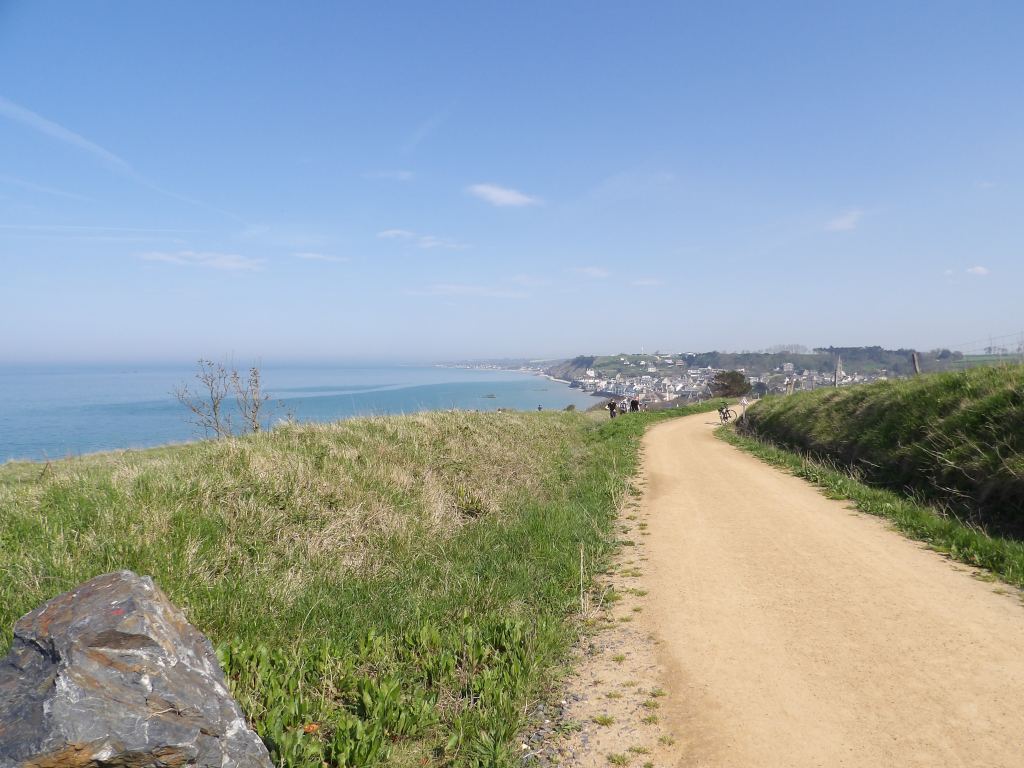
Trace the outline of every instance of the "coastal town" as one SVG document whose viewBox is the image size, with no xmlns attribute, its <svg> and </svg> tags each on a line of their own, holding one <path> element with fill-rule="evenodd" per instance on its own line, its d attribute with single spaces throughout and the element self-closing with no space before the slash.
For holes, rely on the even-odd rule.
<svg viewBox="0 0 1024 768">
<path fill-rule="evenodd" d="M 583 375 L 569 380 L 569 385 L 600 397 L 636 398 L 649 407 L 661 407 L 702 401 L 714 396 L 713 385 L 717 376 L 727 370 L 710 366 L 692 368 L 687 366 L 684 356 L 653 356 L 633 362 L 623 357 L 619 360 L 628 370 L 608 375 L 594 368 L 585 369 Z M 763 373 L 752 373 L 739 369 L 746 377 L 755 396 L 836 386 L 835 375 L 807 369 L 799 369 L 792 363 L 785 363 L 777 369 Z M 848 373 L 839 368 L 838 385 L 843 386 L 888 378 L 884 372 L 872 374 Z"/>
<path fill-rule="evenodd" d="M 569 380 L 569 385 L 599 396 L 637 398 L 643 403 L 654 405 L 697 402 L 714 396 L 713 385 L 716 377 L 727 370 L 710 366 L 691 368 L 687 366 L 684 358 L 654 356 L 633 362 L 621 357 L 622 365 L 635 370 L 615 373 L 609 376 L 593 368 L 586 369 L 583 376 Z M 837 385 L 836 372 L 828 374 L 808 369 L 799 369 L 792 363 L 785 363 L 777 369 L 759 374 L 737 369 L 746 376 L 754 395 L 791 392 L 795 390 L 807 390 Z M 847 373 L 840 367 L 838 371 L 838 385 L 843 386 L 889 378 L 884 371 L 872 374 Z"/>
<path fill-rule="evenodd" d="M 625 354 L 603 357 L 578 357 L 568 361 L 514 361 L 517 369 L 545 375 L 598 397 L 637 399 L 647 408 L 669 407 L 702 401 L 715 396 L 714 385 L 716 377 L 729 371 L 737 371 L 747 378 L 752 396 L 818 389 L 822 387 L 846 386 L 882 380 L 902 375 L 874 364 L 861 371 L 845 370 L 840 354 L 833 356 L 835 361 L 820 359 L 800 360 L 810 355 L 794 354 L 792 360 L 782 359 L 785 355 L 756 353 L 742 356 L 749 359 L 728 362 L 748 362 L 745 366 L 705 364 L 710 353 L 655 354 Z M 510 367 L 509 361 L 493 361 L 483 366 Z"/>
<path fill-rule="evenodd" d="M 985 361 L 944 349 L 921 352 L 910 349 L 891 350 L 880 347 L 834 347 L 810 349 L 796 345 L 787 345 L 766 351 L 730 353 L 725 352 L 631 353 L 603 356 L 578 356 L 572 359 L 548 360 L 507 359 L 450 363 L 444 365 L 482 369 L 515 370 L 543 375 L 600 398 L 637 399 L 647 409 L 680 406 L 716 397 L 715 378 L 734 371 L 747 379 L 752 397 L 791 393 L 829 387 L 842 387 L 911 376 L 918 372 L 936 372 L 970 367 Z"/>
</svg>

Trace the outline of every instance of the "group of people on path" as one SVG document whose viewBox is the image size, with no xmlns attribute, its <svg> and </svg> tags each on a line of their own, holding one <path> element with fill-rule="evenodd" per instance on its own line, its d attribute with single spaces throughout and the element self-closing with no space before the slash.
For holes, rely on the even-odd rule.
<svg viewBox="0 0 1024 768">
<path fill-rule="evenodd" d="M 640 412 L 640 400 L 635 397 L 630 399 L 627 406 L 624 400 L 622 404 L 617 403 L 614 399 L 609 400 L 606 406 L 612 419 L 616 417 L 619 412 L 626 412 L 627 408 L 629 412 Z"/>
</svg>

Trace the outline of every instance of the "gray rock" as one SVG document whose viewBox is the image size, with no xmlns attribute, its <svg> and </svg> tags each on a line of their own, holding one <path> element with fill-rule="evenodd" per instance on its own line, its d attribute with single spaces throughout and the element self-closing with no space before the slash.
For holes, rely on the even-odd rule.
<svg viewBox="0 0 1024 768">
<path fill-rule="evenodd" d="M 266 747 L 247 725 L 242 712 L 227 690 L 226 682 L 209 641 L 191 625 L 149 578 L 126 571 L 97 577 L 33 610 L 15 624 L 13 649 L 0 663 L 0 768 L 104 768 L 171 768 L 182 765 L 221 768 L 272 768 Z"/>
</svg>

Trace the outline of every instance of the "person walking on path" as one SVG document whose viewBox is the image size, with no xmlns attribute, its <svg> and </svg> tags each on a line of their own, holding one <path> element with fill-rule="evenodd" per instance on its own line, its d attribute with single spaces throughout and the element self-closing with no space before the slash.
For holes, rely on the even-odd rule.
<svg viewBox="0 0 1024 768">
<path fill-rule="evenodd" d="M 639 412 L 640 408 L 640 400 L 636 397 L 634 397 L 630 400 L 629 407 L 630 412 Z"/>
<path fill-rule="evenodd" d="M 609 411 L 611 420 L 615 418 L 617 414 L 617 405 L 613 398 L 608 402 L 606 406 Z"/>
</svg>

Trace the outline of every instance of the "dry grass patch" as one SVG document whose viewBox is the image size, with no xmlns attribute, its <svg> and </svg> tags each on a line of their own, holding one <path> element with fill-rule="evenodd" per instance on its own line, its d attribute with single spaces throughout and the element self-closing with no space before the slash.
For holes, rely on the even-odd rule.
<svg viewBox="0 0 1024 768">
<path fill-rule="evenodd" d="M 566 414 L 431 412 L 408 417 L 390 416 L 322 424 L 286 424 L 265 433 L 151 450 L 101 454 L 44 465 L 22 463 L 0 466 L 0 570 L 12 576 L 0 582 L 0 648 L 7 645 L 13 620 L 50 597 L 100 572 L 128 568 L 150 574 L 206 629 L 242 630 L 224 605 L 248 602 L 253 611 L 240 622 L 257 622 L 256 615 L 286 616 L 299 603 L 309 603 L 310 592 L 343 587 L 350 577 L 386 579 L 401 571 L 404 550 L 425 545 L 442 549 L 447 538 L 482 519 L 497 521 L 525 502 L 542 504 L 559 493 L 565 467 L 582 460 L 587 447 L 580 436 L 591 427 L 583 416 Z"/>
</svg>

